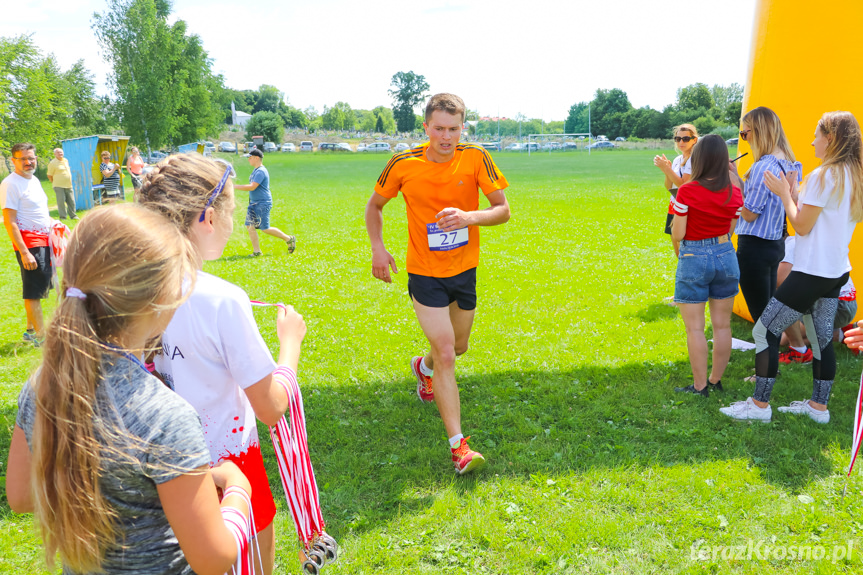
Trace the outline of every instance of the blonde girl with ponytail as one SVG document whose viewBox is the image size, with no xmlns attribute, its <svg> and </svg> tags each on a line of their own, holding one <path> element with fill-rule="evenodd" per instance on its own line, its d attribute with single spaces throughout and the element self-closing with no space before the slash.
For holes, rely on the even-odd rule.
<svg viewBox="0 0 863 575">
<path fill-rule="evenodd" d="M 150 341 L 164 330 L 194 277 L 188 242 L 166 218 L 140 207 L 127 204 L 99 209 L 84 217 L 70 238 L 65 261 L 60 303 L 47 329 L 42 363 L 25 385 L 18 399 L 19 410 L 10 448 L 6 487 L 9 506 L 15 512 L 34 512 L 43 537 L 49 566 L 58 553 L 66 573 L 226 573 L 237 558 L 237 544 L 222 519 L 217 489 L 250 491 L 249 483 L 233 464 L 209 471 L 209 457 L 199 419 L 192 408 L 147 371 L 139 359 Z M 221 502 L 225 509 L 248 515 L 249 511 L 241 495 L 229 495 Z"/>
</svg>

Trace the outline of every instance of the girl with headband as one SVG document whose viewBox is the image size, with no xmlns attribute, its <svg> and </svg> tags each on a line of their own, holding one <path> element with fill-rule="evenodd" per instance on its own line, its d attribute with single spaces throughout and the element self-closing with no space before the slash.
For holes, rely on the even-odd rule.
<svg viewBox="0 0 863 575">
<path fill-rule="evenodd" d="M 139 203 L 168 217 L 192 244 L 198 270 L 196 283 L 187 301 L 179 308 L 162 336 L 162 350 L 154 359 L 156 370 L 170 387 L 192 404 L 201 418 L 212 464 L 227 460 L 235 462 L 247 476 L 252 486 L 252 504 L 263 565 L 258 565 L 255 572 L 269 575 L 273 569 L 275 549 L 273 522 L 276 508 L 265 470 L 256 425 L 256 418 L 269 426 L 275 426 L 289 407 L 289 398 L 275 371 L 277 367 L 257 327 L 248 296 L 241 288 L 201 270 L 205 261 L 220 258 L 233 230 L 234 194 L 231 178 L 234 174 L 231 164 L 210 160 L 196 153 L 170 156 L 145 176 L 143 185 L 135 195 Z M 279 306 L 276 329 L 280 343 L 278 366 L 285 367 L 295 381 L 301 345 L 307 329 L 302 317 L 289 306 Z"/>
</svg>

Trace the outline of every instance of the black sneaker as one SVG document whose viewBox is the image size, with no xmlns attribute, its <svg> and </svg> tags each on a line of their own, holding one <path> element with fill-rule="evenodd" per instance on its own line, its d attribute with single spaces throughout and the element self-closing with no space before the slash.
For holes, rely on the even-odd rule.
<svg viewBox="0 0 863 575">
<path fill-rule="evenodd" d="M 710 382 L 709 378 L 707 382 L 708 384 L 708 389 L 718 392 L 724 392 L 723 386 L 722 385 L 721 380 L 720 380 L 715 383 Z"/>
<path fill-rule="evenodd" d="M 675 392 L 688 393 L 699 395 L 705 397 L 709 397 L 709 388 L 707 387 L 701 390 L 694 389 L 694 384 L 684 387 L 674 387 Z"/>
</svg>

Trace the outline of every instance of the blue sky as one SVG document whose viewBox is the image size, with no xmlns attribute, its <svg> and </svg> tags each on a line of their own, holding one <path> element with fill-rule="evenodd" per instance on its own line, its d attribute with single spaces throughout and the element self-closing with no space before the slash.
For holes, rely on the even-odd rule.
<svg viewBox="0 0 863 575">
<path fill-rule="evenodd" d="M 411 70 L 425 76 L 433 92 L 449 91 L 462 95 L 468 106 L 484 115 L 513 117 L 518 113 L 548 120 L 562 120 L 573 103 L 590 99 L 597 88 L 622 88 L 636 107 L 648 105 L 658 109 L 674 101 L 677 88 L 696 82 L 710 84 L 745 83 L 755 0 L 700 1 L 657 3 L 640 0 L 535 0 L 530 2 L 445 0 L 436 3 L 381 0 L 366 3 L 344 0 L 287 1 L 262 0 L 252 3 L 194 0 L 174 0 L 174 17 L 186 20 L 190 31 L 200 35 L 214 63 L 214 70 L 224 75 L 228 86 L 239 89 L 255 88 L 264 83 L 277 86 L 294 106 L 322 108 L 341 100 L 361 110 L 392 103 L 387 91 L 393 73 Z M 102 93 L 106 92 L 103 79 L 110 69 L 101 57 L 91 26 L 92 14 L 107 9 L 104 0 L 18 0 L 15 12 L 5 8 L 0 27 L 0 37 L 28 33 L 44 52 L 53 52 L 64 69 L 81 58 L 96 77 Z"/>
</svg>

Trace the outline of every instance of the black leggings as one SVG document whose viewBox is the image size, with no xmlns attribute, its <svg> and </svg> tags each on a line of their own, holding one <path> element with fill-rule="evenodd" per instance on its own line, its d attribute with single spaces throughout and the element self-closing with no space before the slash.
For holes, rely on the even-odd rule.
<svg viewBox="0 0 863 575">
<path fill-rule="evenodd" d="M 838 278 L 826 278 L 792 271 L 771 300 L 756 324 L 753 333 L 756 345 L 756 388 L 753 398 L 765 402 L 769 401 L 778 369 L 778 352 L 781 335 L 791 325 L 804 317 L 813 353 L 812 371 L 813 375 L 813 392 L 811 401 L 827 405 L 836 370 L 835 352 L 832 345 L 834 320 L 838 304 L 838 298 L 841 288 L 847 281 L 849 276 L 847 272 Z"/>
<path fill-rule="evenodd" d="M 753 321 L 758 320 L 777 288 L 777 277 L 778 267 L 785 255 L 784 239 L 767 240 L 751 235 L 738 236 L 737 256 L 740 273 L 740 287 Z"/>
</svg>

